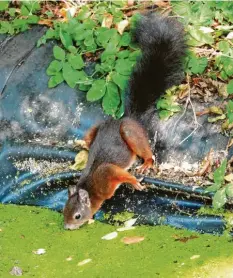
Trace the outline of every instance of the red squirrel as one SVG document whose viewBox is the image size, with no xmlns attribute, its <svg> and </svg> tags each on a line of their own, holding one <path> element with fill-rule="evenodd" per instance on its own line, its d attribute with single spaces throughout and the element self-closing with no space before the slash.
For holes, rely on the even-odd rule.
<svg viewBox="0 0 233 278">
<path fill-rule="evenodd" d="M 120 184 L 125 183 L 130 183 L 136 191 L 145 189 L 135 177 L 126 171 L 134 162 L 137 156 L 143 159 L 144 163 L 140 167 L 139 172 L 143 173 L 148 169 L 153 167 L 153 156 L 148 139 L 146 129 L 150 123 L 143 121 L 143 116 L 150 111 L 154 111 L 153 107 L 155 102 L 168 88 L 181 82 L 183 77 L 183 72 L 182 59 L 185 55 L 186 47 L 183 28 L 175 18 L 163 17 L 157 14 L 150 14 L 145 16 L 141 16 L 133 31 L 133 36 L 135 40 L 139 45 L 142 51 L 142 55 L 137 62 L 131 75 L 126 93 L 125 106 L 125 116 L 120 119 L 109 119 L 92 127 L 87 133 L 84 138 L 89 150 L 88 162 L 76 186 L 71 186 L 68 190 L 68 200 L 63 210 L 65 227 L 67 229 L 73 230 L 78 228 L 90 219 L 98 210 L 106 199 L 111 198 Z"/>
</svg>

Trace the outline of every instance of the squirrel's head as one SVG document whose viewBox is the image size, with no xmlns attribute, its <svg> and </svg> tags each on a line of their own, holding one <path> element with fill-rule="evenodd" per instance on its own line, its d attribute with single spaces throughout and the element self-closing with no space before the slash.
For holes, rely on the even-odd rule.
<svg viewBox="0 0 233 278">
<path fill-rule="evenodd" d="M 65 206 L 63 211 L 64 217 L 64 225 L 65 229 L 67 229 L 72 230 L 77 229 L 86 222 L 92 217 L 91 204 L 88 192 L 87 191 L 83 189 L 79 189 L 78 190 L 76 186 L 70 186 L 68 190 L 68 200 Z"/>
</svg>

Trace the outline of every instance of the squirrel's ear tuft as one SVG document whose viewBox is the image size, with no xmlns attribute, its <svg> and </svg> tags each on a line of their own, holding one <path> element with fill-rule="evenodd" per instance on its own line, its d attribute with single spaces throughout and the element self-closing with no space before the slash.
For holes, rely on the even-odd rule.
<svg viewBox="0 0 233 278">
<path fill-rule="evenodd" d="M 69 186 L 68 191 L 68 195 L 69 197 L 76 193 L 77 191 L 77 190 L 76 186 Z"/>
<path fill-rule="evenodd" d="M 90 200 L 89 195 L 87 191 L 83 189 L 80 189 L 79 192 L 80 201 L 84 204 L 90 207 Z"/>
</svg>

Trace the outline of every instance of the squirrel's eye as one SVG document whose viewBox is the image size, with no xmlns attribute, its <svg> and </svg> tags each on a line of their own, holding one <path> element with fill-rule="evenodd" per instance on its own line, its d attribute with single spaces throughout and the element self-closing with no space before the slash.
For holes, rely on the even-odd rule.
<svg viewBox="0 0 233 278">
<path fill-rule="evenodd" d="M 81 214 L 76 214 L 75 217 L 76 220 L 79 220 L 81 218 Z"/>
</svg>

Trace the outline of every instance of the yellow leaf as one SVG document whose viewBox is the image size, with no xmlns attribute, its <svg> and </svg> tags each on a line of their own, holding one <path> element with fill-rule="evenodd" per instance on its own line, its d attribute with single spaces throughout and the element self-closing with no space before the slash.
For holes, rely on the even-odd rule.
<svg viewBox="0 0 233 278">
<path fill-rule="evenodd" d="M 88 159 L 88 151 L 84 150 L 81 151 L 76 155 L 75 160 L 75 164 L 70 167 L 73 170 L 83 170 L 86 166 Z"/>
</svg>

